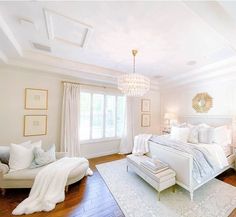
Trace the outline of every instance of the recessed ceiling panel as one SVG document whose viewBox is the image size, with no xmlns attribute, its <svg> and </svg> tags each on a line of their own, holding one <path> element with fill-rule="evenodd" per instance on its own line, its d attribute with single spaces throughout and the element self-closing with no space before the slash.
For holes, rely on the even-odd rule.
<svg viewBox="0 0 236 217">
<path fill-rule="evenodd" d="M 49 39 L 57 40 L 76 45 L 77 46 L 81 47 L 85 47 L 87 43 L 89 36 L 91 33 L 92 28 L 88 25 L 82 23 L 78 21 L 55 12 L 44 9 L 46 21 Z"/>
</svg>

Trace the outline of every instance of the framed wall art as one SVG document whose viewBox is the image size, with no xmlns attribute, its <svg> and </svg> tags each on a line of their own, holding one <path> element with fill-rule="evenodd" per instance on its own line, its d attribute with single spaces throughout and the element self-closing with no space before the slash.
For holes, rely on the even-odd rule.
<svg viewBox="0 0 236 217">
<path fill-rule="evenodd" d="M 23 134 L 25 137 L 30 136 L 35 136 L 46 135 L 47 133 L 47 115 L 25 115 L 24 118 L 24 130 Z"/>
<path fill-rule="evenodd" d="M 141 117 L 141 126 L 144 127 L 150 127 L 151 117 L 151 115 L 149 114 L 142 114 Z"/>
<path fill-rule="evenodd" d="M 142 99 L 141 102 L 141 112 L 150 112 L 151 108 L 150 110 L 151 104 L 151 103 L 150 99 Z"/>
<path fill-rule="evenodd" d="M 47 110 L 48 108 L 48 90 L 42 89 L 25 88 L 25 109 L 30 110 Z"/>
</svg>

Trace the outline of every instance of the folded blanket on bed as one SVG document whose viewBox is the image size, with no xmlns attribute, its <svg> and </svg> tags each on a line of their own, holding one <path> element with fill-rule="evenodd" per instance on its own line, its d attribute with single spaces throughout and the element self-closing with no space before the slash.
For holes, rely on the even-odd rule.
<svg viewBox="0 0 236 217">
<path fill-rule="evenodd" d="M 140 134 L 136 136 L 135 135 L 134 142 L 134 146 L 132 152 L 132 154 L 139 156 L 143 155 L 149 152 L 148 140 L 150 139 L 152 135 L 150 134 Z"/>
<path fill-rule="evenodd" d="M 228 165 L 227 159 L 226 158 L 223 154 L 223 150 L 219 149 L 222 147 L 218 146 L 217 146 L 211 149 L 203 147 L 199 145 L 185 143 L 180 141 L 173 140 L 168 137 L 160 136 L 154 136 L 149 140 L 151 141 L 161 145 L 169 147 L 192 155 L 193 157 L 193 177 L 199 184 L 203 180 L 211 175 L 216 171 Z"/>
<path fill-rule="evenodd" d="M 69 158 L 65 157 L 50 164 L 41 170 L 37 175 L 34 182 L 32 189 L 31 189 L 29 197 L 20 203 L 14 210 L 12 214 L 15 215 L 30 214 L 35 212 L 44 211 L 49 211 L 55 208 L 56 203 L 62 202 L 65 198 L 65 187 L 70 172 L 76 167 L 78 167 L 83 164 L 89 162 L 84 158 Z M 87 171 L 90 172 L 90 169 Z"/>
</svg>

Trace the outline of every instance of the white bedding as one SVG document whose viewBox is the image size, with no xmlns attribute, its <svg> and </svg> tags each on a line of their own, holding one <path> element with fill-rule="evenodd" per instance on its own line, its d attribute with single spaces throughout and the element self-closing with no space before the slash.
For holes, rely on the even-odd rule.
<svg viewBox="0 0 236 217">
<path fill-rule="evenodd" d="M 224 146 L 223 149 L 226 157 L 230 156 L 232 153 L 232 149 L 230 145 L 226 146 Z"/>
<path fill-rule="evenodd" d="M 215 143 L 211 144 L 208 144 L 200 143 L 197 145 L 202 145 L 202 146 L 206 145 L 208 148 L 208 146 L 211 147 L 212 145 L 213 150 L 216 146 L 216 150 L 219 145 L 222 149 L 224 153 L 226 158 L 232 154 L 232 150 L 230 145 L 220 145 Z M 189 144 L 191 144 L 190 142 Z"/>
<path fill-rule="evenodd" d="M 203 148 L 208 151 L 211 156 L 215 161 L 219 168 L 220 169 L 221 169 L 229 165 L 227 158 L 228 156 L 232 154 L 231 147 L 230 145 L 225 146 L 214 143 L 212 144 L 199 143 L 197 144 L 188 143 L 186 144 L 198 146 L 202 148 Z M 170 135 L 165 136 L 168 138 L 169 136 Z"/>
<path fill-rule="evenodd" d="M 170 149 L 170 151 L 179 152 L 185 154 L 191 155 L 193 160 L 193 165 L 191 169 L 192 173 L 192 177 L 199 183 L 205 180 L 212 175 L 228 166 L 229 165 L 222 146 L 217 144 L 200 144 L 202 143 L 195 144 L 183 142 L 176 140 L 171 139 L 170 136 L 153 136 L 150 140 L 158 146 L 164 147 Z M 161 160 L 169 164 L 171 160 L 167 159 L 166 155 L 170 157 L 170 153 L 162 156 L 158 156 Z M 173 159 L 174 163 L 176 159 Z"/>
<path fill-rule="evenodd" d="M 225 155 L 224 147 L 220 146 L 222 145 L 214 144 L 210 144 L 198 143 L 197 145 L 203 149 L 207 150 L 211 158 L 214 159 L 215 162 L 219 169 L 223 169 L 225 167 L 229 165 L 226 154 Z M 194 144 L 189 143 L 187 144 L 192 145 Z M 195 145 L 196 146 L 196 144 L 193 145 Z"/>
</svg>

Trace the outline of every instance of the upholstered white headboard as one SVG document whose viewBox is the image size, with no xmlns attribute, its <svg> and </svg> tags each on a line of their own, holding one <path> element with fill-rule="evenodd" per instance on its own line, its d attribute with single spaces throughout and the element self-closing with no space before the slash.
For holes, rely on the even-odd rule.
<svg viewBox="0 0 236 217">
<path fill-rule="evenodd" d="M 221 116 L 197 115 L 194 115 L 190 116 L 186 116 L 180 117 L 178 118 L 178 122 L 182 123 L 184 122 L 189 123 L 194 125 L 202 123 L 205 123 L 213 127 L 221 126 L 224 125 L 228 125 L 226 126 L 231 127 L 232 125 L 233 117 L 231 116 Z"/>
</svg>

